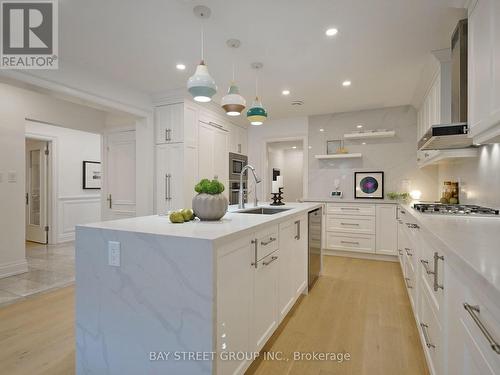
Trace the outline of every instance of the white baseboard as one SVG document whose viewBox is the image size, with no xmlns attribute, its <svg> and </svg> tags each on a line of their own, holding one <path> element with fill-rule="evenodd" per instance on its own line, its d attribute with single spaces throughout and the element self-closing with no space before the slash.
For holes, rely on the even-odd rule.
<svg viewBox="0 0 500 375">
<path fill-rule="evenodd" d="M 70 242 L 75 240 L 75 232 L 73 231 L 71 232 L 63 233 L 58 235 L 58 243 L 61 243 Z"/>
<path fill-rule="evenodd" d="M 23 260 L 15 262 L 11 262 L 2 264 L 0 264 L 0 279 L 5 277 L 12 276 L 23 273 L 28 272 L 28 264 L 25 258 Z"/>
<path fill-rule="evenodd" d="M 323 249 L 322 252 L 323 255 L 332 256 L 338 256 L 354 258 L 373 260 L 389 261 L 394 262 L 399 262 L 397 255 L 392 255 L 376 254 L 359 252 L 343 251 L 339 250 Z"/>
</svg>

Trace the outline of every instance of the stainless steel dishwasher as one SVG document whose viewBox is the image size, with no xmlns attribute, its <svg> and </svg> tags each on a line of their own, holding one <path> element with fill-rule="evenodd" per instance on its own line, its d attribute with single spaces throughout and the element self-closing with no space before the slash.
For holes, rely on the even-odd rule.
<svg viewBox="0 0 500 375">
<path fill-rule="evenodd" d="M 320 275 L 321 267 L 321 251 L 322 229 L 322 207 L 309 212 L 308 217 L 308 289 L 310 290 Z"/>
</svg>

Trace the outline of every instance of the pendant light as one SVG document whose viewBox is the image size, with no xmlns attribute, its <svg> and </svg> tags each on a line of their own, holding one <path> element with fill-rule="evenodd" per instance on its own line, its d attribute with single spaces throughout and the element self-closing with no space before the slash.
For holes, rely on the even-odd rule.
<svg viewBox="0 0 500 375">
<path fill-rule="evenodd" d="M 198 102 L 209 102 L 212 100 L 212 96 L 218 91 L 214 80 L 210 75 L 204 61 L 204 32 L 202 24 L 201 33 L 201 62 L 197 67 L 194 75 L 189 78 L 187 84 L 188 91 L 192 95 L 194 100 Z M 211 12 L 208 7 L 199 5 L 194 7 L 193 12 L 200 18 L 205 19 L 209 18 Z"/>
<path fill-rule="evenodd" d="M 258 80 L 257 73 L 259 69 L 262 69 L 263 65 L 262 63 L 252 63 L 252 68 L 256 70 L 256 96 L 251 107 L 247 112 L 247 118 L 250 122 L 251 125 L 257 126 L 262 125 L 267 118 L 267 112 L 259 99 L 258 94 Z"/>
<path fill-rule="evenodd" d="M 232 80 L 227 93 L 222 99 L 221 104 L 227 115 L 232 116 L 239 116 L 245 108 L 246 104 L 246 100 L 240 95 L 238 86 L 235 83 L 235 64 L 233 60 L 232 75 Z M 226 43 L 229 47 L 234 49 L 239 47 L 241 43 L 236 39 L 229 39 Z"/>
</svg>

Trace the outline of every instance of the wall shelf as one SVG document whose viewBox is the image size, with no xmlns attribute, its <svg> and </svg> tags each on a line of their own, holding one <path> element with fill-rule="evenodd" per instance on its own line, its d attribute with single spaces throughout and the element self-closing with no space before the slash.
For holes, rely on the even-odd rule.
<svg viewBox="0 0 500 375">
<path fill-rule="evenodd" d="M 395 132 L 394 130 L 387 131 L 365 132 L 361 132 L 344 134 L 344 139 L 362 139 L 381 138 L 387 138 L 394 137 L 396 133 Z"/>
<path fill-rule="evenodd" d="M 357 158 L 361 158 L 363 154 L 359 153 L 348 153 L 346 154 L 340 154 L 320 155 L 316 155 L 314 156 L 315 158 L 320 160 L 333 159 L 342 159 Z"/>
</svg>

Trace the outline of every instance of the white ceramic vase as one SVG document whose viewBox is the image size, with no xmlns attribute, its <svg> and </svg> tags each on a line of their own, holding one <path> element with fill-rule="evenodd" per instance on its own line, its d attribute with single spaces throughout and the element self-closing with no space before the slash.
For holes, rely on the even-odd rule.
<svg viewBox="0 0 500 375">
<path fill-rule="evenodd" d="M 201 193 L 192 198 L 192 206 L 194 213 L 196 217 L 203 221 L 215 221 L 220 220 L 224 216 L 227 211 L 228 205 L 228 199 L 222 194 L 218 194 L 214 195 L 203 193 Z"/>
</svg>

